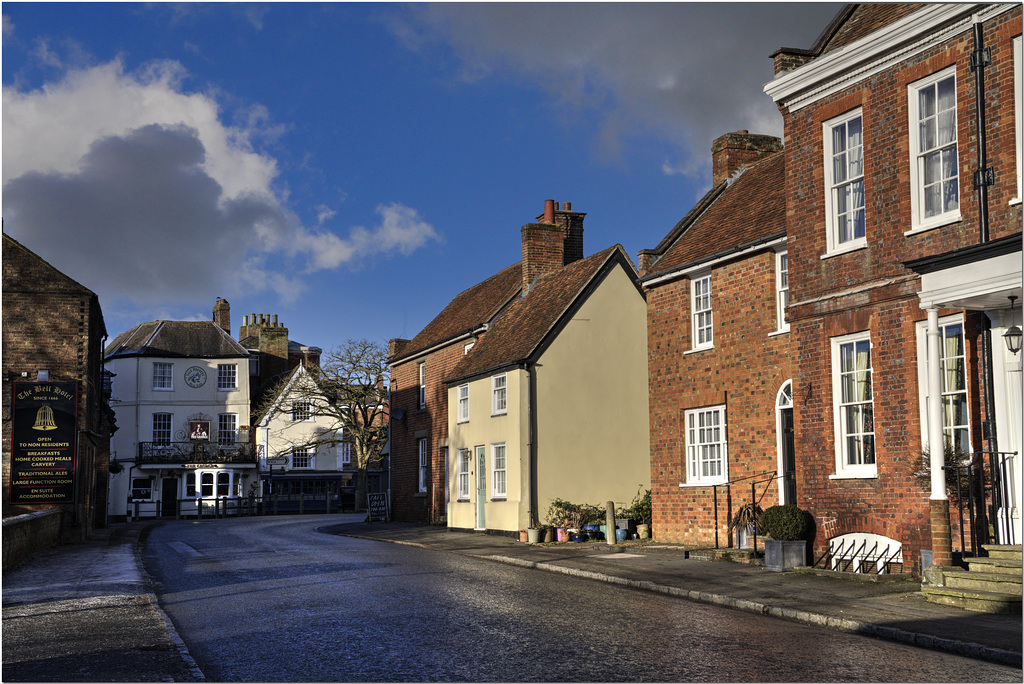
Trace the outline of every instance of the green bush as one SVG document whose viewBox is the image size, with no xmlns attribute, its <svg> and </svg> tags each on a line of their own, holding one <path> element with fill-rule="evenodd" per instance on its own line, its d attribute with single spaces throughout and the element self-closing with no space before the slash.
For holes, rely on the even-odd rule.
<svg viewBox="0 0 1024 684">
<path fill-rule="evenodd" d="M 760 527 L 771 539 L 786 541 L 805 539 L 811 528 L 811 524 L 808 513 L 793 504 L 771 506 L 760 515 Z"/>
<path fill-rule="evenodd" d="M 628 511 L 627 517 L 631 518 L 638 524 L 651 524 L 652 514 L 651 492 L 650 488 L 645 490 L 641 485 Z"/>
</svg>

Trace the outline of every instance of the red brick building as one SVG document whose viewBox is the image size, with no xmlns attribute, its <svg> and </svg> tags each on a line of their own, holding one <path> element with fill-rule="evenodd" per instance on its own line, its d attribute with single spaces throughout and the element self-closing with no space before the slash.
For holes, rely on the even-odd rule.
<svg viewBox="0 0 1024 684">
<path fill-rule="evenodd" d="M 1021 5 L 847 5 L 810 49 L 782 48 L 773 54 L 777 77 L 765 87 L 784 117 L 791 332 L 798 504 L 811 512 L 817 522 L 815 557 L 844 541 L 878 543 L 892 561 L 919 569 L 923 551 L 933 553 L 936 564 L 950 563 L 949 503 L 940 471 L 944 445 L 998 468 L 988 476 L 1007 487 L 1002 501 L 988 501 L 985 514 L 1002 543 L 1020 543 L 1020 354 L 1009 352 L 1002 337 L 1019 313 L 1021 290 Z"/>
<path fill-rule="evenodd" d="M 106 331 L 97 295 L 59 271 L 5 233 L 3 239 L 3 518 L 53 508 L 62 509 L 61 537 L 66 541 L 81 541 L 95 529 L 106 525 L 107 476 L 111 433 L 115 429 L 102 370 L 102 349 Z M 74 383 L 77 388 L 77 430 L 73 493 L 74 503 L 12 505 L 11 500 L 12 420 L 13 391 L 15 383 Z"/>
<path fill-rule="evenodd" d="M 444 381 L 475 343 L 487 333 L 488 328 L 513 299 L 521 295 L 526 275 L 521 261 L 457 295 L 445 309 L 411 340 L 394 339 L 390 341 L 391 385 L 391 490 L 393 514 L 398 521 L 446 522 L 446 506 L 448 447 L 448 393 Z M 544 242 L 552 236 L 552 231 L 532 231 L 536 239 L 523 241 L 523 259 L 531 265 L 527 270 L 534 276 L 545 270 L 574 262 L 583 256 L 582 225 L 586 213 L 573 212 L 568 202 L 561 208 L 549 200 L 546 213 L 538 218 L 563 228 L 557 237 L 564 244 L 554 251 Z M 549 254 L 559 254 L 558 265 L 550 263 Z"/>
<path fill-rule="evenodd" d="M 785 160 L 780 139 L 741 131 L 720 136 L 712 146 L 714 186 L 655 248 L 640 253 L 641 279 L 648 301 L 648 356 L 653 533 L 657 540 L 729 547 L 729 520 L 738 507 L 753 500 L 763 507 L 793 500 L 793 454 L 790 440 L 792 420 L 790 337 L 785 317 L 787 265 Z"/>
</svg>

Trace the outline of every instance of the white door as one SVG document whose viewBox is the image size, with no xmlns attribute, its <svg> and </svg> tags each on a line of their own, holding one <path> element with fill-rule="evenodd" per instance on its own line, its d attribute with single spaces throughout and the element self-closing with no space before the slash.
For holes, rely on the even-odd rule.
<svg viewBox="0 0 1024 684">
<path fill-rule="evenodd" d="M 476 529 L 486 529 L 485 513 L 486 493 L 486 464 L 485 447 L 481 445 L 475 448 L 476 456 Z"/>
</svg>

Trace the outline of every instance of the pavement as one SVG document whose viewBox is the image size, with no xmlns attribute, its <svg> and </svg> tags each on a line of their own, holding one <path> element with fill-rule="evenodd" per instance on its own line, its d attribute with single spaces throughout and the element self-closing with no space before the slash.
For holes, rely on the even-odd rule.
<svg viewBox="0 0 1024 684">
<path fill-rule="evenodd" d="M 1020 615 L 990 615 L 926 602 L 915 579 L 893 575 L 876 581 L 831 573 L 802 571 L 775 573 L 753 564 L 704 559 L 708 552 L 646 541 L 528 544 L 505 536 L 451 531 L 439 526 L 377 522 L 323 524 L 322 532 L 456 553 L 548 572 L 555 572 L 664 595 L 668 598 L 697 601 L 951 653 L 1019 668 L 1022 664 L 1022 620 Z M 3 576 L 3 681 L 206 681 L 159 604 L 141 562 L 141 548 L 151 523 L 135 522 L 103 529 L 89 542 L 57 547 L 38 554 Z"/>
</svg>

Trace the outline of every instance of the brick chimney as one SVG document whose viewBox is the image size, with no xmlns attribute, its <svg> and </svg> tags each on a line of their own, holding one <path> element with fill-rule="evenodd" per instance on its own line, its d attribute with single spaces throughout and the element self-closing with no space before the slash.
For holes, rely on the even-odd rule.
<svg viewBox="0 0 1024 684">
<path fill-rule="evenodd" d="M 572 212 L 570 203 L 566 202 L 561 206 L 553 200 L 546 200 L 544 213 L 537 217 L 538 223 L 527 224 L 522 227 L 522 260 L 523 290 L 525 294 L 536 279 L 541 276 L 558 270 L 568 264 L 583 258 L 583 221 L 586 214 L 581 212 Z"/>
<path fill-rule="evenodd" d="M 231 335 L 230 308 L 228 301 L 218 297 L 212 311 L 213 321 L 216 325 L 225 331 L 229 336 Z"/>
<path fill-rule="evenodd" d="M 765 135 L 751 134 L 746 130 L 740 130 L 733 133 L 728 133 L 716 139 L 712 144 L 713 184 L 717 184 L 732 177 L 740 169 L 767 155 L 783 150 L 782 141 L 777 137 Z"/>
</svg>

